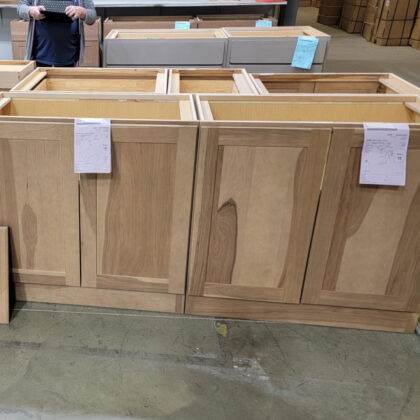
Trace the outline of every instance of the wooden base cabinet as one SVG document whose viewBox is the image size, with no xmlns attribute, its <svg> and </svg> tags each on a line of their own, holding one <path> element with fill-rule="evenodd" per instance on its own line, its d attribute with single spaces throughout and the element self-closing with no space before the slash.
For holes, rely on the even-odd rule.
<svg viewBox="0 0 420 420">
<path fill-rule="evenodd" d="M 24 300 L 177 312 L 183 312 L 189 231 L 197 134 L 194 105 L 189 95 L 147 96 L 127 95 L 122 103 L 122 96 L 82 94 L 68 97 L 53 93 L 12 93 L 0 101 L 0 157 L 0 224 L 10 227 L 12 260 L 17 299 Z M 112 118 L 112 174 L 80 175 L 74 174 L 73 163 L 74 117 L 101 117 Z"/>
<path fill-rule="evenodd" d="M 197 95 L 197 104 L 201 120 L 197 170 L 186 312 L 193 314 L 271 320 L 407 332 L 414 331 L 420 309 L 420 259 L 418 252 L 420 245 L 420 149 L 420 109 L 417 97 L 385 98 L 342 98 L 334 103 L 331 98 L 244 97 L 213 96 Z M 410 143 L 408 152 L 407 183 L 403 188 L 358 185 L 363 126 L 356 121 L 375 121 L 379 114 L 383 122 L 402 122 L 410 124 Z M 300 124 L 285 121 L 305 121 Z"/>
<path fill-rule="evenodd" d="M 406 185 L 402 187 L 389 187 L 358 184 L 363 134 L 362 128 L 335 129 L 332 141 L 312 244 L 302 301 L 306 303 L 412 312 L 420 312 L 420 124 L 411 127 L 407 163 Z"/>
</svg>

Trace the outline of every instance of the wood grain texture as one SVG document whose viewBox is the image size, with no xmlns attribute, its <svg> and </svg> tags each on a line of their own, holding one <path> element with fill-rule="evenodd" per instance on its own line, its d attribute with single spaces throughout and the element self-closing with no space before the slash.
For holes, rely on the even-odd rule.
<svg viewBox="0 0 420 420">
<path fill-rule="evenodd" d="M 303 302 L 402 311 L 417 311 L 420 307 L 420 295 L 419 290 L 420 278 L 419 253 L 420 239 L 418 215 L 420 211 L 420 130 L 411 129 L 409 147 L 407 158 L 407 181 L 405 187 L 363 186 L 358 183 L 361 149 L 363 138 L 362 130 L 352 129 L 335 129 L 326 170 L 325 178 L 311 251 L 303 295 Z"/>
<path fill-rule="evenodd" d="M 186 267 L 196 139 L 196 127 L 135 125 L 126 127 L 122 126 L 112 132 L 113 172 L 108 174 L 81 177 L 81 205 L 82 285 L 86 287 L 109 288 L 182 294 L 185 290 Z"/>
<path fill-rule="evenodd" d="M 418 313 L 410 313 L 350 308 L 318 305 L 294 304 L 248 301 L 232 299 L 223 299 L 206 297 L 186 296 L 186 314 L 205 315 L 227 318 L 236 318 L 308 324 L 313 325 L 323 325 L 333 327 L 339 327 L 407 333 L 413 333 L 417 325 Z"/>
<path fill-rule="evenodd" d="M 179 300 L 179 295 L 164 293 L 152 293 L 92 288 L 80 287 L 50 286 L 27 284 L 16 284 L 15 289 L 16 299 L 19 301 L 28 301 L 91 306 L 117 308 L 140 310 L 166 312 L 183 312 Z"/>
<path fill-rule="evenodd" d="M 297 131 L 277 129 L 265 130 L 256 128 L 238 129 L 220 127 L 211 129 L 202 127 L 200 133 L 200 147 L 198 163 L 190 263 L 189 295 L 215 294 L 215 285 L 220 284 L 218 294 L 228 297 L 269 300 L 271 290 L 271 301 L 299 302 L 303 278 L 329 140 L 330 130 L 301 130 Z"/>
<path fill-rule="evenodd" d="M 167 70 L 163 69 L 122 69 L 118 73 L 114 69 L 56 68 L 39 68 L 11 90 L 16 91 L 52 91 L 75 92 L 79 91 L 102 92 L 135 92 L 166 93 L 167 86 Z"/>
<path fill-rule="evenodd" d="M 9 324 L 9 254 L 8 231 L 8 227 L 0 227 L 0 324 Z"/>
<path fill-rule="evenodd" d="M 169 72 L 169 93 L 229 93 L 256 95 L 257 91 L 245 70 L 239 69 L 171 69 Z"/>
<path fill-rule="evenodd" d="M 367 73 L 363 74 L 341 73 L 283 74 L 279 73 L 275 74 L 256 74 L 250 75 L 260 94 L 287 93 L 306 93 L 310 94 L 329 93 L 356 94 L 367 94 L 371 95 L 382 94 L 408 94 L 412 93 L 416 94 L 420 93 L 419 88 L 399 78 L 392 74 Z"/>
<path fill-rule="evenodd" d="M 80 284 L 80 275 L 78 189 L 78 177 L 73 171 L 73 127 L 69 124 L 34 123 L 20 124 L 0 122 L 0 206 L 0 219 L 2 224 L 9 226 L 11 242 L 10 252 L 12 265 L 18 281 L 46 282 L 76 286 Z"/>
</svg>

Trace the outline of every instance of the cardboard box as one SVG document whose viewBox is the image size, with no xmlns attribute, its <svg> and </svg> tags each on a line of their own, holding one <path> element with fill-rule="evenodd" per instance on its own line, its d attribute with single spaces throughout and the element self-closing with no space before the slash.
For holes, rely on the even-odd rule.
<svg viewBox="0 0 420 420">
<path fill-rule="evenodd" d="M 191 16 L 117 16 L 105 19 L 103 26 L 104 38 L 108 35 L 111 30 L 117 29 L 174 29 L 176 21 L 188 21 L 190 24 L 190 28 L 197 28 L 197 21 Z"/>
<path fill-rule="evenodd" d="M 258 21 L 270 21 L 272 27 L 277 26 L 277 19 L 272 17 L 267 17 L 263 14 L 231 14 L 227 15 L 200 15 L 196 17 L 197 27 L 200 28 L 212 28 L 235 27 L 255 27 Z"/>
<path fill-rule="evenodd" d="M 367 0 L 345 0 L 342 12 L 340 23 L 340 28 L 344 29 L 347 33 L 361 33 L 363 29 L 363 24 L 366 11 Z"/>
<path fill-rule="evenodd" d="M 415 13 L 418 4 L 418 0 L 369 0 L 365 16 L 365 26 L 363 30 L 363 35 L 367 40 L 383 46 L 387 45 L 391 46 L 408 45 L 410 35 L 414 22 Z"/>
<path fill-rule="evenodd" d="M 420 49 L 420 4 L 417 12 L 417 16 L 414 24 L 413 27 L 409 41 L 409 45 L 413 47 L 413 48 Z"/>
<path fill-rule="evenodd" d="M 338 25 L 340 21 L 344 0 L 322 0 L 319 8 L 319 12 L 317 22 L 323 24 L 331 26 L 334 25 Z"/>
</svg>

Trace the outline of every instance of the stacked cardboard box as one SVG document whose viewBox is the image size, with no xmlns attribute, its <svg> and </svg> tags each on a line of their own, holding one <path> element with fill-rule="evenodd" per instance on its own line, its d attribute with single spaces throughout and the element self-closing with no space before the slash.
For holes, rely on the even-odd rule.
<svg viewBox="0 0 420 420">
<path fill-rule="evenodd" d="M 363 29 L 363 25 L 367 4 L 367 0 L 345 0 L 342 12 L 340 23 L 340 28 L 344 29 L 347 33 L 361 33 Z"/>
<path fill-rule="evenodd" d="M 409 43 L 412 47 L 420 50 L 420 4 L 419 4 L 417 13 L 417 17 L 415 22 L 413 28 L 410 38 Z"/>
<path fill-rule="evenodd" d="M 322 24 L 331 26 L 334 25 L 338 25 L 340 21 L 342 11 L 344 2 L 344 0 L 321 0 L 318 17 L 318 22 Z"/>
<path fill-rule="evenodd" d="M 99 49 L 101 34 L 101 23 L 99 17 L 93 25 L 84 25 L 85 39 L 85 58 L 82 64 L 83 67 L 100 67 L 100 56 Z M 14 60 L 23 60 L 25 53 L 26 38 L 29 24 L 28 21 L 17 19 L 10 23 L 11 28 L 12 50 Z"/>
<path fill-rule="evenodd" d="M 365 16 L 363 35 L 368 41 L 376 43 L 383 46 L 397 46 L 408 45 L 418 3 L 418 0 L 369 0 Z"/>
</svg>

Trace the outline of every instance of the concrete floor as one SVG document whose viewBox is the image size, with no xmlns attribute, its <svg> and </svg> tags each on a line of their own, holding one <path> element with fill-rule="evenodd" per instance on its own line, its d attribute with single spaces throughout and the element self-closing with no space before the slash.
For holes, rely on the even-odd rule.
<svg viewBox="0 0 420 420">
<path fill-rule="evenodd" d="M 420 416 L 420 340 L 419 336 L 298 325 L 240 321 L 220 321 L 213 319 L 104 309 L 27 303 L 17 305 L 10 326 L 0 326 L 0 420 L 141 419 L 199 420 L 282 420 L 338 419 L 363 420 L 418 420 Z M 333 34 L 326 71 L 392 71 L 420 85 L 420 51 L 403 47 L 379 47 L 368 43 L 361 37 L 319 25 L 314 25 Z M 300 9 L 298 24 L 314 24 L 316 9 Z"/>
<path fill-rule="evenodd" d="M 0 420 L 114 419 L 227 420 L 276 420 L 345 419 L 418 420 L 420 411 L 420 337 L 414 335 L 374 332 L 288 324 L 238 321 L 218 321 L 214 319 L 92 308 L 39 304 L 19 304 L 10 326 L 0 326 Z"/>
<path fill-rule="evenodd" d="M 316 23 L 318 8 L 299 8 L 297 20 L 297 25 L 309 25 L 329 34 L 332 36 L 328 53 L 328 56 L 324 71 L 329 72 L 392 72 L 419 86 L 420 86 L 420 51 L 409 46 L 405 47 L 395 47 L 381 46 L 368 42 L 359 34 L 349 34 L 335 27 L 331 27 Z"/>
</svg>

